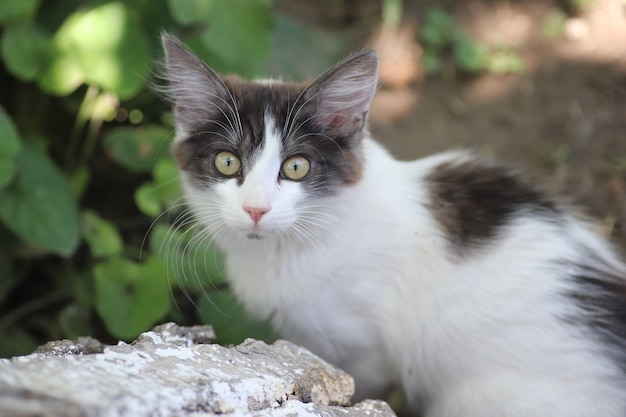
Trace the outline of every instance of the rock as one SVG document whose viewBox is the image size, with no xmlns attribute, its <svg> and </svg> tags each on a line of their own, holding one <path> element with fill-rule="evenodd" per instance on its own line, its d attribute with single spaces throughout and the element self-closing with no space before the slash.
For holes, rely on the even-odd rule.
<svg viewBox="0 0 626 417">
<path fill-rule="evenodd" d="M 271 345 L 250 339 L 238 346 L 226 347 L 208 343 L 215 338 L 211 326 L 180 327 L 170 323 L 144 333 L 132 344 L 121 342 L 115 346 L 103 346 L 93 339 L 53 342 L 46 344 L 31 355 L 0 360 L 0 416 L 5 417 L 71 417 L 214 416 L 288 416 L 297 415 L 320 416 L 393 416 L 391 409 L 383 401 L 367 401 L 351 406 L 350 399 L 354 392 L 354 381 L 349 375 L 325 362 L 305 349 L 285 341 L 278 341 Z"/>
</svg>

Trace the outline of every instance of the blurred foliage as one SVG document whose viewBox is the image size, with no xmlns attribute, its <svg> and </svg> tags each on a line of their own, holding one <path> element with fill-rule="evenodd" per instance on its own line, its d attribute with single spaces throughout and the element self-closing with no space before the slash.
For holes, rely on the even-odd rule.
<svg viewBox="0 0 626 417">
<path fill-rule="evenodd" d="M 567 18 L 567 13 L 563 9 L 559 8 L 552 8 L 544 17 L 542 21 L 541 30 L 542 36 L 548 40 L 556 40 L 563 36 L 565 30 Z"/>
<path fill-rule="evenodd" d="M 0 357 L 26 353 L 43 341 L 87 334 L 109 341 L 132 338 L 159 322 L 173 319 L 184 325 L 209 320 L 224 336 L 221 341 L 233 344 L 248 336 L 272 339 L 268 325 L 249 319 L 224 286 L 220 255 L 215 249 L 204 247 L 183 222 L 173 227 L 170 220 L 181 219 L 180 191 L 176 167 L 168 153 L 172 132 L 166 103 L 149 89 L 155 70 L 151 62 L 161 55 L 159 34 L 163 29 L 178 35 L 200 56 L 219 70 L 250 77 L 264 73 L 273 38 L 276 18 L 269 0 L 136 0 L 126 1 L 76 0 L 65 2 L 46 2 L 38 0 L 11 0 L 0 2 L 1 89 L 0 124 Z"/>
<path fill-rule="evenodd" d="M 461 29 L 453 16 L 441 9 L 433 7 L 426 13 L 420 33 L 420 38 L 423 49 L 422 61 L 426 72 L 430 74 L 457 72 L 469 74 L 475 74 L 486 72 L 497 74 L 518 73 L 524 71 L 524 64 L 520 55 L 513 49 L 504 45 L 492 46 L 490 47 L 473 39 Z"/>
</svg>

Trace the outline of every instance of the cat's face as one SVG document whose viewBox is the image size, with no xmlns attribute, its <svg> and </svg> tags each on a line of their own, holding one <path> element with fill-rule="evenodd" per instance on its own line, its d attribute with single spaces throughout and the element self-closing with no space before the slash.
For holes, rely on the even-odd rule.
<svg viewBox="0 0 626 417">
<path fill-rule="evenodd" d="M 165 35 L 163 39 L 170 96 L 173 100 L 176 131 L 173 152 L 181 170 L 187 200 L 198 219 L 215 235 L 225 233 L 251 239 L 288 235 L 305 239 L 328 211 L 327 197 L 335 195 L 359 180 L 364 164 L 360 143 L 364 130 L 369 103 L 375 91 L 377 79 L 377 60 L 374 53 L 366 52 L 356 55 L 335 67 L 310 84 L 290 84 L 271 81 L 247 82 L 234 77 L 222 77 L 200 61 L 176 39 Z"/>
</svg>

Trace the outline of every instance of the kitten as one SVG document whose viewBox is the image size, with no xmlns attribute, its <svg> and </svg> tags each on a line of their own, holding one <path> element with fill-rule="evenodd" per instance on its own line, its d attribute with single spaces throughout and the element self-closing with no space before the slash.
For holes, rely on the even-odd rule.
<svg viewBox="0 0 626 417">
<path fill-rule="evenodd" d="M 398 162 L 370 137 L 366 126 L 368 107 L 377 87 L 377 56 L 371 50 L 356 54 L 309 83 L 297 84 L 269 81 L 246 82 L 235 77 L 221 77 L 172 37 L 164 34 L 163 43 L 176 127 L 173 153 L 179 164 L 186 198 L 194 215 L 225 253 L 230 286 L 249 312 L 270 321 L 281 336 L 303 345 L 355 376 L 358 398 L 382 397 L 394 386 L 402 387 L 413 413 L 430 417 L 503 417 L 507 416 L 590 417 L 626 417 L 626 268 L 605 241 L 593 233 L 589 226 L 511 171 L 462 152 L 450 152 L 410 162 Z"/>
</svg>

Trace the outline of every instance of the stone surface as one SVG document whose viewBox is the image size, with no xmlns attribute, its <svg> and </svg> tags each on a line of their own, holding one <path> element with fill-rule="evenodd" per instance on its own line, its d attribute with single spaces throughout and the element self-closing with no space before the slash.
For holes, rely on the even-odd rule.
<svg viewBox="0 0 626 417">
<path fill-rule="evenodd" d="M 379 401 L 367 401 L 351 406 L 350 399 L 354 391 L 354 381 L 349 375 L 318 358 L 305 349 L 285 341 L 278 341 L 271 345 L 250 339 L 238 346 L 226 347 L 208 343 L 215 337 L 209 326 L 181 327 L 167 323 L 143 334 L 132 344 L 120 343 L 115 346 L 105 346 L 92 339 L 82 339 L 76 342 L 66 340 L 48 343 L 31 355 L 0 360 L 0 416 L 82 417 L 201 416 L 289 416 L 298 415 L 321 416 L 394 416 L 387 404 Z"/>
</svg>

